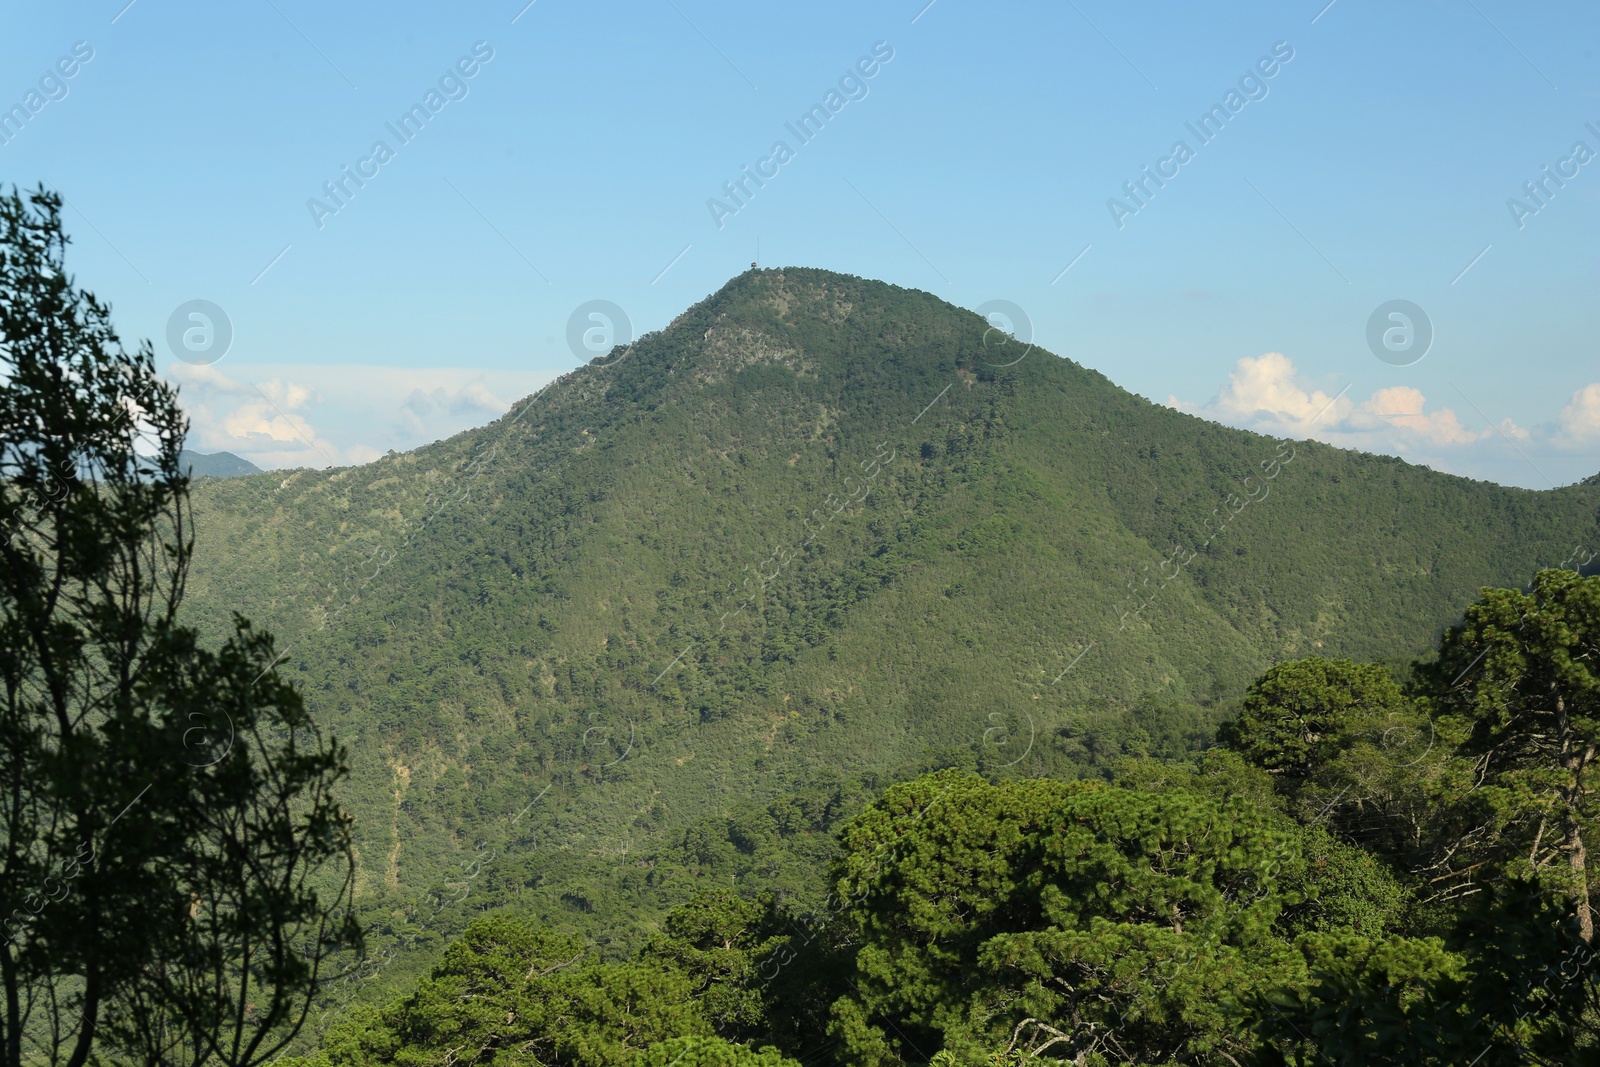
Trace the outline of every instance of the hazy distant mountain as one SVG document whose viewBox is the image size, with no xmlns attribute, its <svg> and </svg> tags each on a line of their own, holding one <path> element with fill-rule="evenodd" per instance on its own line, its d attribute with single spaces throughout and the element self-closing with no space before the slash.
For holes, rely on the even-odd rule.
<svg viewBox="0 0 1600 1067">
<path fill-rule="evenodd" d="M 1280 657 L 1316 654 L 1403 658 L 1421 653 L 1483 585 L 1518 585 L 1596 538 L 1600 485 L 1532 492 L 1444 475 L 1397 460 L 1226 428 L 1147 402 L 1074 362 L 1000 341 L 982 318 L 924 293 L 814 269 L 750 270 L 652 336 L 564 377 L 487 427 L 358 468 L 206 483 L 195 490 L 199 556 L 188 589 L 194 618 L 217 627 L 235 610 L 274 630 L 312 709 L 348 743 L 356 772 L 342 794 L 359 818 L 360 896 L 387 938 L 415 935 L 432 947 L 478 910 L 506 903 L 605 940 L 628 939 L 705 878 L 816 896 L 833 822 L 867 791 L 930 766 L 961 763 L 994 773 L 1088 774 L 1122 752 L 1175 752 L 1200 742 L 1250 678 Z M 404 950 L 363 996 L 413 973 L 427 954 Z"/>
<path fill-rule="evenodd" d="M 221 478 L 228 478 L 260 473 L 261 469 L 252 463 L 228 452 L 206 454 L 183 450 L 180 454 L 180 460 L 188 466 L 193 477 L 198 478 L 210 477 Z"/>
</svg>

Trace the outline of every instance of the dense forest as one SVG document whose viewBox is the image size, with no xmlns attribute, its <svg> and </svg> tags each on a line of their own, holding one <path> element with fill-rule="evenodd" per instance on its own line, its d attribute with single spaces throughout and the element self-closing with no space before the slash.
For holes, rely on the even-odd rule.
<svg viewBox="0 0 1600 1067">
<path fill-rule="evenodd" d="M 474 920 L 417 988 L 338 1022 L 299 1067 L 534 1063 L 578 1067 L 630 1064 L 973 1064 L 1561 1064 L 1600 1063 L 1600 964 L 1593 952 L 1595 791 L 1586 778 L 1600 744 L 1600 578 L 1550 568 L 1526 592 L 1487 588 L 1429 657 L 1399 675 L 1382 665 L 1318 657 L 1281 662 L 1252 682 L 1213 746 L 1190 760 L 1121 757 L 1104 779 L 1010 778 L 947 768 L 888 788 L 839 828 L 827 899 L 813 908 L 786 894 L 704 890 L 670 912 L 656 933 L 627 959 L 607 959 L 589 942 L 509 908 Z M 805 810 L 800 798 L 772 810 Z"/>
<path fill-rule="evenodd" d="M 0 197 L 0 556 L 0 867 L 8 939 L 0 950 L 0 1067 L 427 1064 L 826 1064 L 1420 1063 L 1600 1062 L 1591 892 L 1595 804 L 1586 774 L 1600 744 L 1599 484 L 1534 493 L 1447 477 L 1388 459 L 1230 430 L 1154 406 L 929 296 L 817 271 L 751 271 L 656 333 L 562 379 L 486 428 L 360 468 L 205 478 L 184 446 L 188 421 L 146 344 L 130 350 L 65 268 L 59 197 Z"/>
<path fill-rule="evenodd" d="M 472 918 L 505 907 L 599 942 L 610 959 L 631 958 L 672 910 L 704 889 L 730 887 L 821 907 L 840 825 L 894 783 L 952 766 L 993 777 L 1101 778 L 1123 757 L 1186 758 L 1235 713 L 1246 684 L 1277 661 L 1310 656 L 1381 659 L 1396 670 L 1426 651 L 1482 586 L 1521 587 L 1540 567 L 1577 566 L 1599 541 L 1600 485 L 1532 492 L 1444 475 L 1394 459 L 1228 429 L 1143 400 L 1077 363 L 1028 346 L 929 294 L 813 269 L 746 271 L 667 326 L 555 382 L 486 427 L 358 468 L 268 473 L 195 485 L 196 552 L 184 612 L 202 632 L 224 637 L 236 611 L 276 634 L 287 657 L 277 667 L 353 754 L 342 797 L 356 818 L 357 898 L 379 965 L 371 979 L 339 985 L 326 1021 L 416 983 Z"/>
</svg>

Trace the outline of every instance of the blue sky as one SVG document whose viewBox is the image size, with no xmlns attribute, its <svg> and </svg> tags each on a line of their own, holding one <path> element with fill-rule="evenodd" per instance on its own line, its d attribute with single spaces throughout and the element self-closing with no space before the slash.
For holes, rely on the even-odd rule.
<svg viewBox="0 0 1600 1067">
<path fill-rule="evenodd" d="M 970 309 L 998 299 L 1022 309 L 1034 341 L 1152 399 L 1237 425 L 1403 456 L 1448 471 L 1542 489 L 1600 471 L 1600 360 L 1596 356 L 1600 109 L 1596 6 L 1477 0 L 1413 3 L 1015 3 L 722 4 L 696 0 L 340 5 L 293 0 L 68 2 L 12 9 L 0 47 L 0 106 L 27 113 L 0 131 L 0 180 L 63 190 L 78 280 L 112 303 L 124 336 L 151 339 L 191 408 L 196 448 L 235 451 L 269 467 L 358 462 L 472 426 L 581 360 L 566 340 L 574 309 L 598 299 L 624 309 L 634 334 L 658 328 L 761 256 L 762 264 L 820 266 L 923 289 Z M 234 333 L 227 356 L 206 366 L 176 360 L 165 339 L 174 310 L 195 299 L 221 307 Z M 1435 335 L 1424 359 L 1375 356 L 1366 336 L 1373 312 L 1394 299 L 1420 307 Z M 809 143 L 787 129 L 832 89 L 837 110 Z M 437 108 L 407 143 L 388 128 L 433 89 Z M 741 206 L 722 192 L 745 166 L 777 172 Z M 322 190 L 345 166 L 371 175 L 339 206 Z M 1123 190 L 1147 166 L 1171 175 L 1135 202 Z M 1217 103 L 1221 129 L 1204 142 L 1190 128 Z"/>
</svg>

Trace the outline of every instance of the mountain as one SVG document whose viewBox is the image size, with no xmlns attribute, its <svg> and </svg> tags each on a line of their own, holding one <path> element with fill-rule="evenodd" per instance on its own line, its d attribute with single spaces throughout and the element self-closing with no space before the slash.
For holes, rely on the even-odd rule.
<svg viewBox="0 0 1600 1067">
<path fill-rule="evenodd" d="M 750 270 L 658 331 L 556 381 L 488 426 L 359 468 L 210 480 L 194 489 L 198 555 L 188 588 L 192 622 L 219 629 L 233 610 L 274 631 L 310 707 L 349 744 L 354 772 L 342 795 L 358 817 L 359 891 L 381 963 L 334 995 L 365 1000 L 410 978 L 472 914 L 507 905 L 623 949 L 699 883 L 737 883 L 819 902 L 832 826 L 874 790 L 928 768 L 963 765 L 995 776 L 1096 774 L 1121 753 L 1176 754 L 1204 743 L 1252 676 L 1280 658 L 1322 654 L 1401 661 L 1422 653 L 1484 585 L 1518 586 L 1598 539 L 1600 486 L 1522 491 L 1441 474 L 1397 460 L 1229 429 L 1144 401 L 1076 363 L 999 338 L 979 316 L 919 292 L 813 269 Z"/>
<path fill-rule="evenodd" d="M 197 478 L 228 478 L 260 473 L 261 469 L 252 463 L 228 452 L 222 452 L 207 454 L 184 450 L 180 454 L 180 460 L 186 464 L 192 477 Z"/>
</svg>

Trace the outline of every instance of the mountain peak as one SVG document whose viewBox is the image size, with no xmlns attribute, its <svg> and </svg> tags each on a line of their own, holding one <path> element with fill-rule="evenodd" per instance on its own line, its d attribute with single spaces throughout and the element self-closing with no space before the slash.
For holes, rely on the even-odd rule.
<svg viewBox="0 0 1600 1067">
<path fill-rule="evenodd" d="M 834 393 L 844 380 L 875 379 L 883 386 L 909 374 L 918 389 L 930 372 L 953 375 L 958 363 L 980 355 L 986 322 L 974 313 L 949 304 L 933 294 L 819 268 L 789 267 L 752 268 L 730 278 L 724 285 L 674 318 L 667 326 L 593 361 L 588 368 L 613 376 L 606 392 L 643 401 L 644 395 L 669 390 L 674 383 L 705 387 L 728 382 L 757 367 L 800 381 L 831 383 L 823 391 Z M 870 366 L 861 359 L 867 351 L 875 352 Z"/>
<path fill-rule="evenodd" d="M 1176 753 L 1203 736 L 1250 679 L 1277 658 L 1421 655 L 1483 585 L 1515 587 L 1594 537 L 1599 488 L 1515 491 L 1311 442 L 1278 442 L 1151 404 L 1072 362 L 1036 352 L 1009 366 L 984 344 L 985 320 L 929 294 L 827 271 L 787 267 L 744 271 L 668 325 L 559 380 L 494 423 L 408 454 L 338 471 L 202 482 L 194 491 L 198 546 L 185 611 L 222 631 L 242 604 L 294 654 L 284 668 L 352 747 L 362 899 L 457 880 L 461 844 L 511 832 L 505 813 L 528 810 L 527 832 L 558 847 L 517 850 L 482 906 L 529 899 L 560 923 L 591 925 L 592 899 L 626 904 L 605 913 L 648 917 L 672 864 L 642 875 L 631 862 L 692 839 L 718 855 L 745 855 L 726 835 L 731 796 L 758 807 L 836 774 L 882 782 L 954 760 L 999 773 L 1083 777 L 1124 752 Z"/>
<path fill-rule="evenodd" d="M 208 477 L 225 478 L 239 477 L 262 472 L 260 468 L 247 460 L 226 451 L 208 454 L 195 452 L 185 449 L 180 452 L 180 463 L 184 465 L 192 478 L 204 478 Z"/>
</svg>

